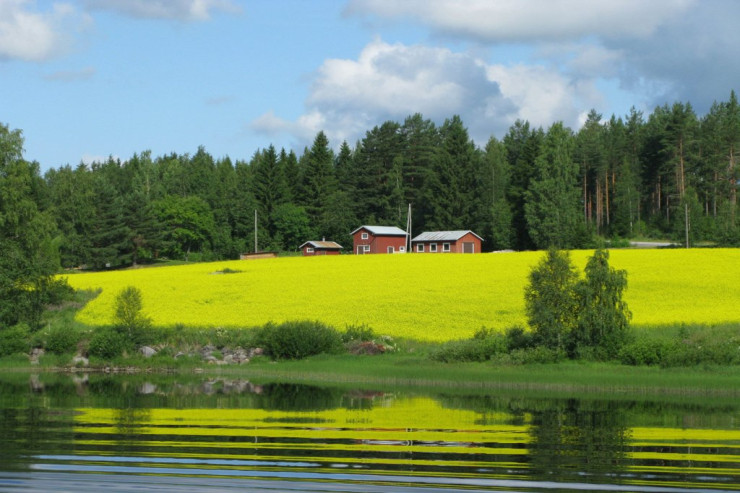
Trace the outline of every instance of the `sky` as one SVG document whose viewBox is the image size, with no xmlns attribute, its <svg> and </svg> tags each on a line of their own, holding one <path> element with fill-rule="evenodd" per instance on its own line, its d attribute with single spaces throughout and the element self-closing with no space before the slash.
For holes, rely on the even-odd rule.
<svg viewBox="0 0 740 493">
<path fill-rule="evenodd" d="M 147 149 L 154 155 L 195 153 L 200 145 L 216 158 L 248 161 L 257 150 L 272 145 L 301 153 L 322 130 L 336 149 L 346 140 L 352 147 L 370 130 L 388 120 L 400 122 L 416 112 L 438 124 L 459 114 L 476 144 L 482 148 L 491 136 L 501 139 L 518 118 L 545 129 L 558 120 L 577 131 L 591 108 L 605 116 L 626 116 L 633 106 L 647 115 L 658 105 L 689 101 L 700 116 L 716 101 L 726 101 L 740 83 L 740 0 L 145 0 L 0 0 L 0 123 L 24 132 L 26 160 L 39 162 L 42 170 L 112 158 L 124 160 Z"/>
</svg>

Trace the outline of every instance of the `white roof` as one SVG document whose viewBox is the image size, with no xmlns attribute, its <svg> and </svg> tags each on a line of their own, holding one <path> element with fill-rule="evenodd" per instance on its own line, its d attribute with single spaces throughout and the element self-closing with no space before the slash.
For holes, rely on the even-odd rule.
<svg viewBox="0 0 740 493">
<path fill-rule="evenodd" d="M 408 234 L 399 228 L 394 226 L 374 226 L 364 225 L 351 232 L 351 234 L 354 234 L 361 229 L 365 229 L 374 235 L 399 236 L 404 236 Z"/>
<path fill-rule="evenodd" d="M 298 248 L 302 249 L 304 246 L 309 245 L 315 248 L 332 249 L 342 249 L 343 247 L 337 243 L 333 241 L 327 241 L 324 240 L 320 241 L 307 241 Z"/>
<path fill-rule="evenodd" d="M 473 235 L 482 241 L 482 238 L 470 230 L 466 230 L 462 231 L 442 231 L 424 232 L 412 239 L 412 242 L 444 241 L 456 241 L 469 233 Z"/>
</svg>

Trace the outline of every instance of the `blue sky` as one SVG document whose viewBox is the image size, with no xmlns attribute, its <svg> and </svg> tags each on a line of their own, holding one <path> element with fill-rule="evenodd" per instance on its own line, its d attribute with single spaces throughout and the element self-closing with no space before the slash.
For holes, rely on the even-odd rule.
<svg viewBox="0 0 740 493">
<path fill-rule="evenodd" d="M 322 129 L 336 148 L 346 139 L 352 146 L 366 131 L 388 119 L 399 121 L 416 112 L 439 123 L 458 113 L 478 145 L 483 146 L 491 135 L 501 138 L 518 117 L 545 127 L 558 120 L 576 130 L 591 107 L 606 116 L 627 114 L 631 106 L 648 113 L 658 104 L 689 100 L 700 115 L 715 101 L 725 101 L 740 79 L 739 40 L 740 1 L 728 0 L 464 0 L 0 0 L 0 123 L 24 130 L 26 159 L 38 161 L 43 169 L 113 157 L 124 159 L 148 149 L 156 156 L 171 153 L 194 153 L 201 144 L 215 157 L 248 160 L 257 149 L 273 145 L 301 152 Z"/>
</svg>

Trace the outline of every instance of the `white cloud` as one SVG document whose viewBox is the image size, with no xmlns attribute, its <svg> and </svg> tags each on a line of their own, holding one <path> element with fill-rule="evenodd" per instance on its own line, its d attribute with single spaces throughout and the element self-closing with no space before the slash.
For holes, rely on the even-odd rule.
<svg viewBox="0 0 740 493">
<path fill-rule="evenodd" d="M 210 19 L 212 12 L 219 11 L 230 13 L 236 13 L 241 12 L 241 8 L 230 0 L 86 0 L 87 7 L 93 10 L 107 10 L 116 11 L 135 18 L 144 18 L 167 19 L 183 21 L 204 21 Z"/>
<path fill-rule="evenodd" d="M 367 15 L 385 19 L 410 19 L 421 23 L 438 32 L 486 42 L 510 42 L 554 40 L 571 40 L 594 35 L 606 37 L 645 37 L 651 35 L 667 19 L 674 18 L 685 12 L 697 0 L 653 0 L 649 2 L 642 0 L 600 1 L 588 0 L 403 0 L 351 0 L 344 12 L 348 15 Z"/>
<path fill-rule="evenodd" d="M 0 60 L 17 59 L 27 61 L 44 61 L 59 55 L 65 51 L 71 43 L 71 39 L 68 34 L 71 30 L 70 25 L 83 25 L 90 21 L 87 17 L 78 13 L 71 5 L 64 3 L 56 3 L 51 10 L 41 11 L 35 7 L 35 2 L 27 0 L 1 0 L 0 5 Z"/>
<path fill-rule="evenodd" d="M 366 46 L 356 60 L 338 59 L 326 60 L 316 73 L 306 104 L 306 112 L 294 121 L 289 121 L 268 112 L 252 122 L 251 129 L 270 135 L 289 134 L 306 143 L 320 130 L 324 130 L 335 146 L 344 140 L 351 142 L 362 137 L 367 130 L 387 120 L 400 121 L 417 112 L 438 123 L 456 114 L 460 115 L 476 143 L 483 145 L 492 134 L 501 138 L 516 119 L 526 119 L 535 125 L 549 126 L 553 121 L 562 120 L 568 125 L 577 125 L 579 114 L 586 104 L 601 102 L 599 93 L 590 81 L 573 81 L 553 69 L 542 66 L 518 66 L 490 65 L 468 54 L 452 52 L 448 49 L 390 44 L 377 40 Z"/>
<path fill-rule="evenodd" d="M 556 66 L 561 73 L 579 86 L 600 78 L 633 95 L 635 106 L 651 106 L 677 100 L 689 101 L 700 111 L 707 111 L 713 100 L 725 100 L 732 89 L 739 89 L 740 69 L 736 56 L 740 35 L 737 25 L 740 14 L 740 2 L 728 0 L 634 0 L 606 1 L 578 0 L 408 0 L 350 0 L 344 14 L 372 19 L 378 25 L 390 22 L 411 22 L 427 28 L 433 35 L 460 39 L 481 46 L 505 49 L 514 45 L 525 48 L 534 55 L 521 63 Z"/>
</svg>

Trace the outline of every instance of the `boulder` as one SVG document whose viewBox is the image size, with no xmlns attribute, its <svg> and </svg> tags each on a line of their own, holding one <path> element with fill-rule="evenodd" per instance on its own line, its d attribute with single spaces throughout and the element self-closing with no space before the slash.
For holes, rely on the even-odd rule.
<svg viewBox="0 0 740 493">
<path fill-rule="evenodd" d="M 156 350 L 148 346 L 141 346 L 143 347 L 139 348 L 139 352 L 146 358 L 150 358 L 158 353 L 157 352 Z"/>
</svg>

